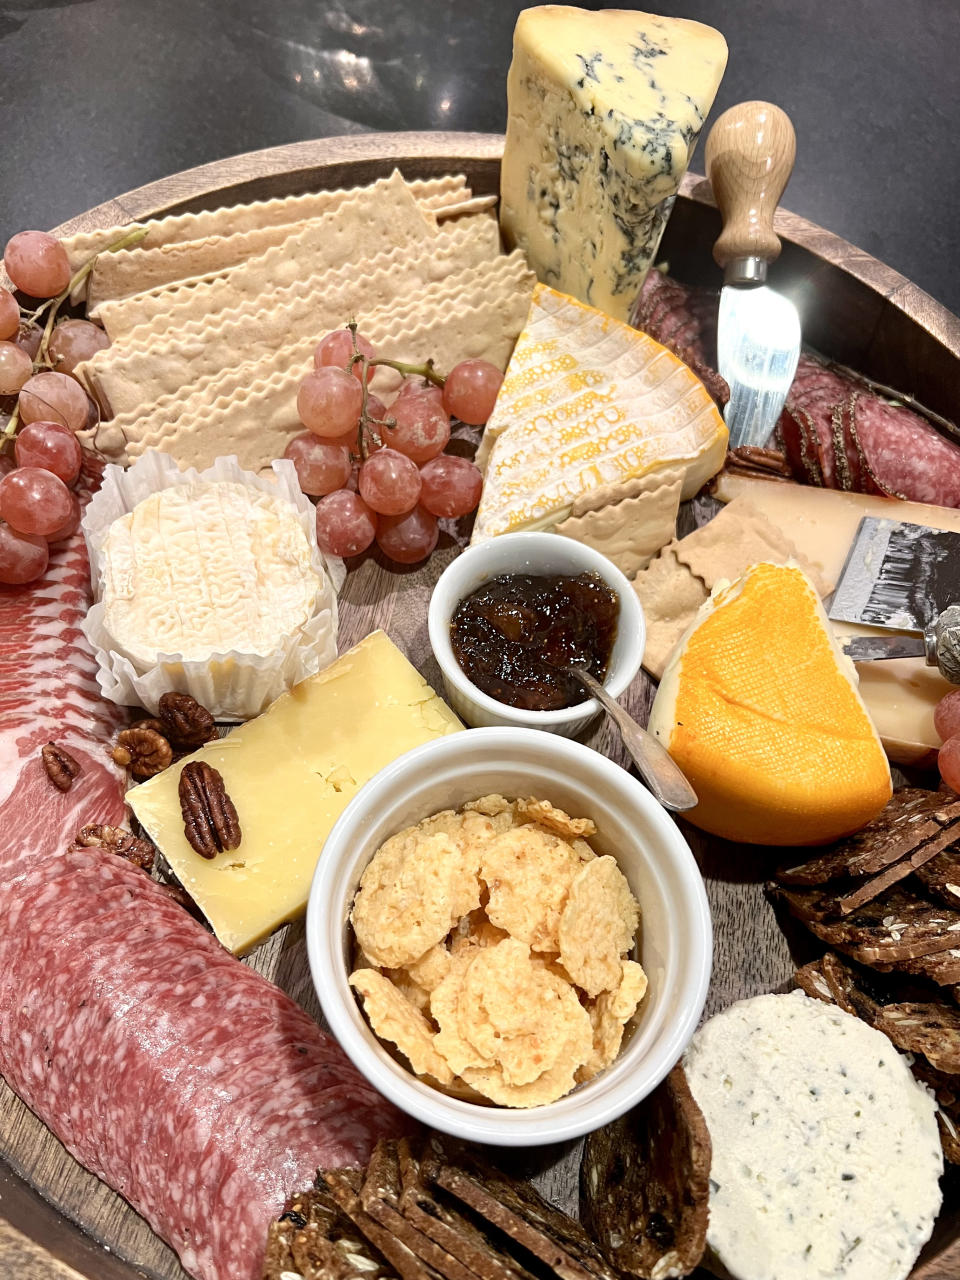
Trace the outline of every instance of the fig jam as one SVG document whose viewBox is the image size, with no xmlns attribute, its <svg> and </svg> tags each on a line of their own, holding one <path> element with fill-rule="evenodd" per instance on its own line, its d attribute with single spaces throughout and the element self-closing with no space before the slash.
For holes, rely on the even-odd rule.
<svg viewBox="0 0 960 1280">
<path fill-rule="evenodd" d="M 563 670 L 567 667 L 583 667 L 599 681 L 604 679 L 616 636 L 620 602 L 615 592 L 597 575 L 586 573 L 575 576 L 505 575 L 489 581 L 459 602 L 451 621 L 451 638 L 454 655 L 467 677 L 488 696 L 515 708 L 538 711 L 562 709 L 583 702 L 587 697 L 581 684 Z"/>
</svg>

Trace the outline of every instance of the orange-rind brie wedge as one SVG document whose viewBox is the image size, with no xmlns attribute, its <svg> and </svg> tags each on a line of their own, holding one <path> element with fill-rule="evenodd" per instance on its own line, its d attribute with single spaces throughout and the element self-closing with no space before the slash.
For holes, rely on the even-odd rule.
<svg viewBox="0 0 960 1280">
<path fill-rule="evenodd" d="M 648 724 L 686 774 L 700 801 L 685 817 L 704 830 L 734 841 L 773 845 L 809 845 L 829 842 L 859 829 L 880 812 L 892 794 L 890 770 L 876 730 L 859 695 L 854 667 L 840 650 L 813 585 L 798 567 L 762 563 L 752 566 L 737 582 L 716 589 L 675 649 L 662 678 Z"/>
<path fill-rule="evenodd" d="M 519 338 L 476 459 L 484 472 L 484 489 L 473 532 L 473 541 L 520 530 L 551 529 L 575 513 L 578 502 L 595 490 L 646 479 L 654 486 L 665 472 L 681 474 L 681 498 L 689 498 L 722 467 L 729 435 L 716 405 L 693 371 L 651 337 L 544 285 L 536 285 L 527 324 Z"/>
</svg>

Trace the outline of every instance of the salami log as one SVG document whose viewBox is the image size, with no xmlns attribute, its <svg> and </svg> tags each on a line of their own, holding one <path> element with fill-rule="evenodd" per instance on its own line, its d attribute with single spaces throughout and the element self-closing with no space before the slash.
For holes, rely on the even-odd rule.
<svg viewBox="0 0 960 1280">
<path fill-rule="evenodd" d="M 291 1194 L 311 1182 L 316 1168 L 365 1163 L 377 1139 L 401 1134 L 408 1124 L 353 1068 L 337 1046 L 285 993 L 236 960 L 140 870 L 100 849 L 84 849 L 19 865 L 18 874 L 0 883 L 0 1072 L 79 1161 L 122 1194 L 178 1253 L 186 1269 L 200 1280 L 259 1280 L 269 1224 Z"/>
</svg>

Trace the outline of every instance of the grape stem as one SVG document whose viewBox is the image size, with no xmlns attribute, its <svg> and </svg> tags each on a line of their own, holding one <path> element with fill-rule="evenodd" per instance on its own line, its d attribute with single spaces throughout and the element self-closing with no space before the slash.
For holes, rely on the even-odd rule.
<svg viewBox="0 0 960 1280">
<path fill-rule="evenodd" d="M 378 447 L 384 443 L 374 427 L 374 420 L 369 417 L 367 408 L 368 398 L 368 373 L 372 366 L 383 366 L 391 368 L 406 376 L 419 376 L 439 387 L 444 387 L 446 379 L 436 372 L 432 358 L 421 364 L 412 364 L 381 357 L 369 359 L 360 352 L 357 340 L 358 322 L 352 321 L 347 326 L 353 340 L 353 352 L 347 370 L 352 373 L 354 364 L 361 364 L 362 403 L 358 427 L 358 454 L 361 462 L 366 461 L 368 455 L 367 434 Z M 376 425 L 391 429 L 396 426 L 395 420 L 388 418 Z"/>
<path fill-rule="evenodd" d="M 87 278 L 94 268 L 101 253 L 106 252 L 110 253 L 137 245 L 147 234 L 149 227 L 137 226 L 89 258 L 78 270 L 70 280 L 64 291 L 45 302 L 25 319 L 35 323 L 43 313 L 49 309 L 43 333 L 34 364 L 38 367 L 52 368 L 51 363 L 47 357 L 47 350 L 60 307 Z"/>
</svg>

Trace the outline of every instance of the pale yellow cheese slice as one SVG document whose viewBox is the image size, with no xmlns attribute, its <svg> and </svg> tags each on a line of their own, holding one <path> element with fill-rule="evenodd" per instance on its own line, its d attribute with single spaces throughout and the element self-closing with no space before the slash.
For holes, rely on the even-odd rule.
<svg viewBox="0 0 960 1280">
<path fill-rule="evenodd" d="M 578 500 L 595 489 L 677 468 L 682 476 L 682 498 L 689 498 L 721 467 L 729 435 L 715 403 L 690 369 L 651 337 L 544 285 L 536 285 L 525 330 L 520 335 L 478 453 L 477 462 L 484 470 L 484 487 L 472 537 L 475 542 L 509 531 L 550 528 L 568 517 Z"/>
<path fill-rule="evenodd" d="M 365 782 L 405 751 L 463 728 L 459 721 L 382 630 L 374 632 L 330 666 L 280 697 L 264 713 L 134 789 L 126 796 L 135 814 L 227 948 L 241 954 L 305 909 L 311 881 L 325 838 L 345 807 Z M 186 840 L 178 793 L 180 771 L 191 760 L 205 760 L 220 772 L 238 814 L 242 835 L 240 848 L 206 860 Z"/>
<path fill-rule="evenodd" d="M 829 842 L 859 829 L 882 811 L 892 792 L 891 776 L 881 742 L 859 694 L 854 668 L 839 649 L 813 584 L 798 567 L 762 563 L 751 567 L 738 582 L 715 589 L 676 649 L 660 683 L 647 728 L 660 739 L 691 782 L 700 803 L 684 817 L 709 832 L 734 841 L 774 845 L 805 845 Z"/>
<path fill-rule="evenodd" d="M 723 474 L 718 480 L 717 497 L 726 502 L 742 496 L 769 518 L 805 557 L 821 570 L 823 578 L 836 584 L 861 519 L 866 516 L 888 518 L 960 533 L 960 510 L 884 498 Z M 889 758 L 896 763 L 934 767 L 940 739 L 934 727 L 933 712 L 940 699 L 953 688 L 934 667 L 927 666 L 922 658 L 899 659 L 858 663 L 860 691 L 881 736 Z M 892 635 L 891 631 L 835 622 L 832 629 L 841 641 L 853 636 Z"/>
</svg>

